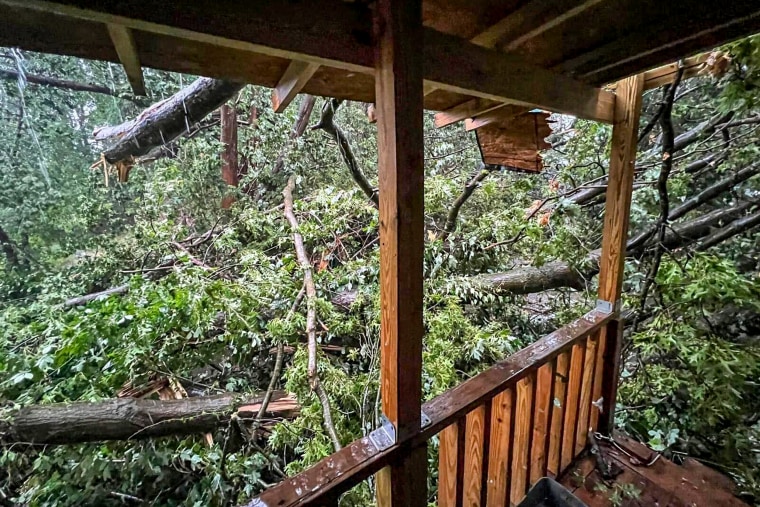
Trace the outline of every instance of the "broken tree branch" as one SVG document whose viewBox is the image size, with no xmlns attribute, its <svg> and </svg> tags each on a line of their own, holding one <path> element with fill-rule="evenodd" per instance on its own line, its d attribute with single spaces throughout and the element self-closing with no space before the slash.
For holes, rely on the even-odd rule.
<svg viewBox="0 0 760 507">
<path fill-rule="evenodd" d="M 302 236 L 299 231 L 299 225 L 295 215 L 292 191 L 295 185 L 295 178 L 291 176 L 283 191 L 284 201 L 284 214 L 290 225 L 293 232 L 293 238 L 297 257 L 303 271 L 307 307 L 306 330 L 308 341 L 308 366 L 307 371 L 311 390 L 317 394 L 323 409 L 323 423 L 336 451 L 340 450 L 342 446 L 333 422 L 329 398 L 320 381 L 317 368 L 317 354 L 318 350 L 316 334 L 316 303 L 317 296 L 313 276 L 312 266 L 305 248 Z"/>
<path fill-rule="evenodd" d="M 87 92 L 101 94 L 124 99 L 134 102 L 142 105 L 143 101 L 133 96 L 120 94 L 108 87 L 96 84 L 84 83 L 53 77 L 24 73 L 22 77 L 18 71 L 5 69 L 0 69 L 0 79 L 16 81 L 21 77 L 28 83 L 79 92 Z"/>
<path fill-rule="evenodd" d="M 140 439 L 173 435 L 203 434 L 229 421 L 233 414 L 243 418 L 251 417 L 252 413 L 258 410 L 262 400 L 261 395 L 244 395 L 227 393 L 220 395 L 167 400 L 120 398 L 97 402 L 79 402 L 29 406 L 21 409 L 7 421 L 0 421 L 0 441 L 5 445 L 24 443 L 43 445 L 52 444 L 70 444 L 95 441 Z M 274 417 L 289 418 L 295 416 L 299 408 L 295 400 L 285 392 L 275 392 L 267 412 Z"/>
<path fill-rule="evenodd" d="M 336 141 L 342 158 L 349 170 L 354 180 L 365 194 L 373 203 L 377 208 L 379 205 L 379 200 L 378 191 L 370 184 L 359 165 L 352 148 L 344 132 L 335 124 L 334 119 L 335 113 L 342 103 L 342 100 L 334 99 L 330 99 L 325 101 L 320 119 L 318 123 L 311 127 L 312 130 L 323 130 Z"/>
<path fill-rule="evenodd" d="M 488 165 L 481 163 L 477 171 L 467 182 L 462 192 L 457 198 L 449 211 L 441 237 L 444 242 L 453 231 L 456 227 L 457 218 L 462 206 L 472 195 L 479 186 L 482 181 L 492 172 L 501 166 Z"/>
<path fill-rule="evenodd" d="M 126 162 L 149 153 L 153 148 L 164 145 L 181 135 L 191 131 L 191 127 L 226 102 L 242 89 L 245 85 L 241 83 L 207 78 L 200 78 L 167 99 L 151 106 L 134 119 L 113 127 L 103 127 L 93 133 L 95 140 L 114 142 L 102 153 L 109 163 Z"/>
</svg>

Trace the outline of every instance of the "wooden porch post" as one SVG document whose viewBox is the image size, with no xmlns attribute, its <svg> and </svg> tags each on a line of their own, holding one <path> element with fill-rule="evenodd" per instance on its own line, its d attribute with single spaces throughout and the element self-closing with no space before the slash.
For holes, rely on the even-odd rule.
<svg viewBox="0 0 760 507">
<path fill-rule="evenodd" d="M 378 136 L 380 244 L 381 353 L 381 389 L 383 413 L 395 427 L 397 442 L 402 442 L 419 431 L 421 418 L 421 386 L 423 315 L 424 185 L 423 180 L 423 140 L 422 13 L 421 0 L 378 0 L 376 4 L 376 34 L 375 72 Z M 377 474 L 378 505 L 400 507 L 427 504 L 426 473 L 427 467 L 426 446 L 415 449 Z"/>
<path fill-rule="evenodd" d="M 599 281 L 599 299 L 611 303 L 618 309 L 622 289 L 626 246 L 627 242 L 639 122 L 645 75 L 641 74 L 620 81 L 616 89 L 615 117 L 613 127 L 608 184 L 606 199 Z M 591 427 L 607 434 L 613 427 L 620 363 L 620 345 L 623 327 L 622 320 L 615 320 L 600 332 L 598 352 L 602 375 L 597 374 L 594 389 L 594 401 L 603 398 L 601 416 L 597 408 L 593 409 Z"/>
</svg>

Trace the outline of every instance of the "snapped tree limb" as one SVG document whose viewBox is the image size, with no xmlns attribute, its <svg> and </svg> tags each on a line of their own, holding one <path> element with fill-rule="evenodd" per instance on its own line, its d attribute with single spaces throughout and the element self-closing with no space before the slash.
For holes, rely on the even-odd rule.
<svg viewBox="0 0 760 507">
<path fill-rule="evenodd" d="M 307 310 L 306 326 L 308 357 L 307 373 L 311 390 L 318 396 L 323 410 L 323 424 L 333 444 L 335 451 L 341 450 L 342 446 L 333 422 L 329 398 L 320 381 L 317 366 L 317 355 L 318 349 L 316 333 L 316 310 L 317 296 L 313 276 L 312 266 L 304 244 L 303 238 L 299 231 L 299 225 L 295 215 L 292 192 L 295 185 L 295 180 L 291 175 L 283 192 L 284 200 L 284 214 L 292 229 L 295 248 L 299 263 L 303 271 Z"/>
<path fill-rule="evenodd" d="M 98 441 L 139 439 L 176 435 L 203 434 L 229 421 L 233 415 L 242 418 L 252 418 L 258 411 L 262 402 L 262 395 L 245 396 L 229 393 L 220 395 L 167 400 L 119 398 L 98 402 L 82 402 L 27 406 L 16 413 L 8 420 L 0 421 L 0 441 L 5 445 L 20 443 L 43 444 L 69 444 Z M 274 393 L 266 411 L 274 418 L 293 418 L 299 409 L 296 399 L 281 391 Z"/>
<path fill-rule="evenodd" d="M 206 78 L 200 78 L 167 99 L 149 107 L 136 118 L 116 126 L 100 128 L 93 133 L 95 140 L 112 143 L 103 152 L 105 159 L 112 164 L 128 162 L 136 158 L 147 154 L 153 149 L 171 141 L 184 133 L 189 132 L 192 126 L 226 102 L 242 89 L 246 85 L 237 82 Z"/>
</svg>

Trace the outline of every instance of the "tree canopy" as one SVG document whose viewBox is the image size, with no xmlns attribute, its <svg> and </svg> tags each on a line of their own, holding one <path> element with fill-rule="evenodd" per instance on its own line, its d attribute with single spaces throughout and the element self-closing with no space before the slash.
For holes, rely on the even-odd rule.
<svg viewBox="0 0 760 507">
<path fill-rule="evenodd" d="M 377 427 L 379 415 L 378 217 L 375 127 L 364 104 L 304 96 L 279 115 L 271 110 L 269 90 L 228 82 L 146 70 L 147 99 L 134 97 L 122 69 L 111 64 L 0 48 L 0 446 L 0 503 L 56 506 L 90 504 L 235 505 Z M 628 321 L 616 424 L 672 459 L 692 455 L 732 476 L 746 500 L 760 499 L 760 399 L 756 396 L 760 367 L 760 228 L 760 107 L 760 39 L 755 36 L 719 49 L 699 75 L 646 92 L 639 139 L 624 298 Z M 425 326 L 423 390 L 429 400 L 583 313 L 594 305 L 611 127 L 565 116 L 554 116 L 541 174 L 522 174 L 482 163 L 474 135 L 457 125 L 435 129 L 431 112 L 425 115 Z M 346 494 L 340 505 L 367 505 L 373 503 L 372 484 L 364 483 Z M 163 110 L 167 126 L 145 132 L 139 120 Z M 76 426 L 105 412 L 115 414 L 106 426 Z M 176 109 L 177 94 L 199 100 Z M 51 428 L 55 421 L 67 421 L 72 431 Z M 429 446 L 431 469 L 438 448 Z"/>
</svg>

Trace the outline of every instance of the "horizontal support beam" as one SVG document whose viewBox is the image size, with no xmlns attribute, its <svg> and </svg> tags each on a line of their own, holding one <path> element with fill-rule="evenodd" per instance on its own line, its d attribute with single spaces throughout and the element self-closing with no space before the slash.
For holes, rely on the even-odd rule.
<svg viewBox="0 0 760 507">
<path fill-rule="evenodd" d="M 441 128 L 463 120 L 481 115 L 495 109 L 504 107 L 503 103 L 493 101 L 486 99 L 475 98 L 466 101 L 445 111 L 440 112 L 435 115 L 434 121 L 436 128 Z"/>
<path fill-rule="evenodd" d="M 290 63 L 273 92 L 272 97 L 273 110 L 277 113 L 283 112 L 308 82 L 320 66 L 316 63 L 304 62 L 295 60 Z"/>
<path fill-rule="evenodd" d="M 199 42 L 222 48 L 230 48 L 368 74 L 374 74 L 371 11 L 361 4 L 327 0 L 313 0 L 306 2 L 273 2 L 266 0 L 253 0 L 249 2 L 215 2 L 211 0 L 165 3 L 158 10 L 152 0 L 125 0 L 117 2 L 104 2 L 100 0 L 0 0 L 0 5 L 109 24 L 116 24 L 130 29 Z M 462 39 L 425 28 L 422 54 L 424 78 L 427 86 L 481 98 L 550 110 L 605 122 L 612 122 L 614 94 L 527 63 L 519 57 L 484 48 Z"/>
<path fill-rule="evenodd" d="M 620 315 L 616 312 L 608 313 L 595 310 L 546 336 L 478 375 L 424 404 L 422 410 L 432 422 L 420 430 L 406 442 L 379 451 L 368 436 L 358 440 L 319 462 L 309 469 L 263 492 L 260 496 L 249 503 L 248 507 L 315 505 L 327 504 L 326 500 L 335 498 L 393 461 L 410 453 L 445 428 L 488 400 L 512 386 L 570 348 L 580 340 L 597 332 Z"/>
<path fill-rule="evenodd" d="M 533 0 L 526 3 L 521 7 L 471 40 L 474 43 L 486 47 L 502 47 L 507 50 L 513 50 L 530 40 L 570 19 L 603 0 L 555 0 L 551 1 Z"/>
<path fill-rule="evenodd" d="M 524 107 L 507 104 L 470 119 L 465 119 L 465 131 L 471 131 L 493 123 L 508 120 L 528 111 L 528 109 Z"/>
<path fill-rule="evenodd" d="M 609 123 L 613 122 L 614 94 L 528 63 L 521 57 L 481 47 L 463 39 L 426 29 L 423 50 L 425 80 L 436 84 L 438 88 L 457 93 L 529 107 L 537 107 L 554 112 L 574 115 L 582 118 Z"/>
</svg>

